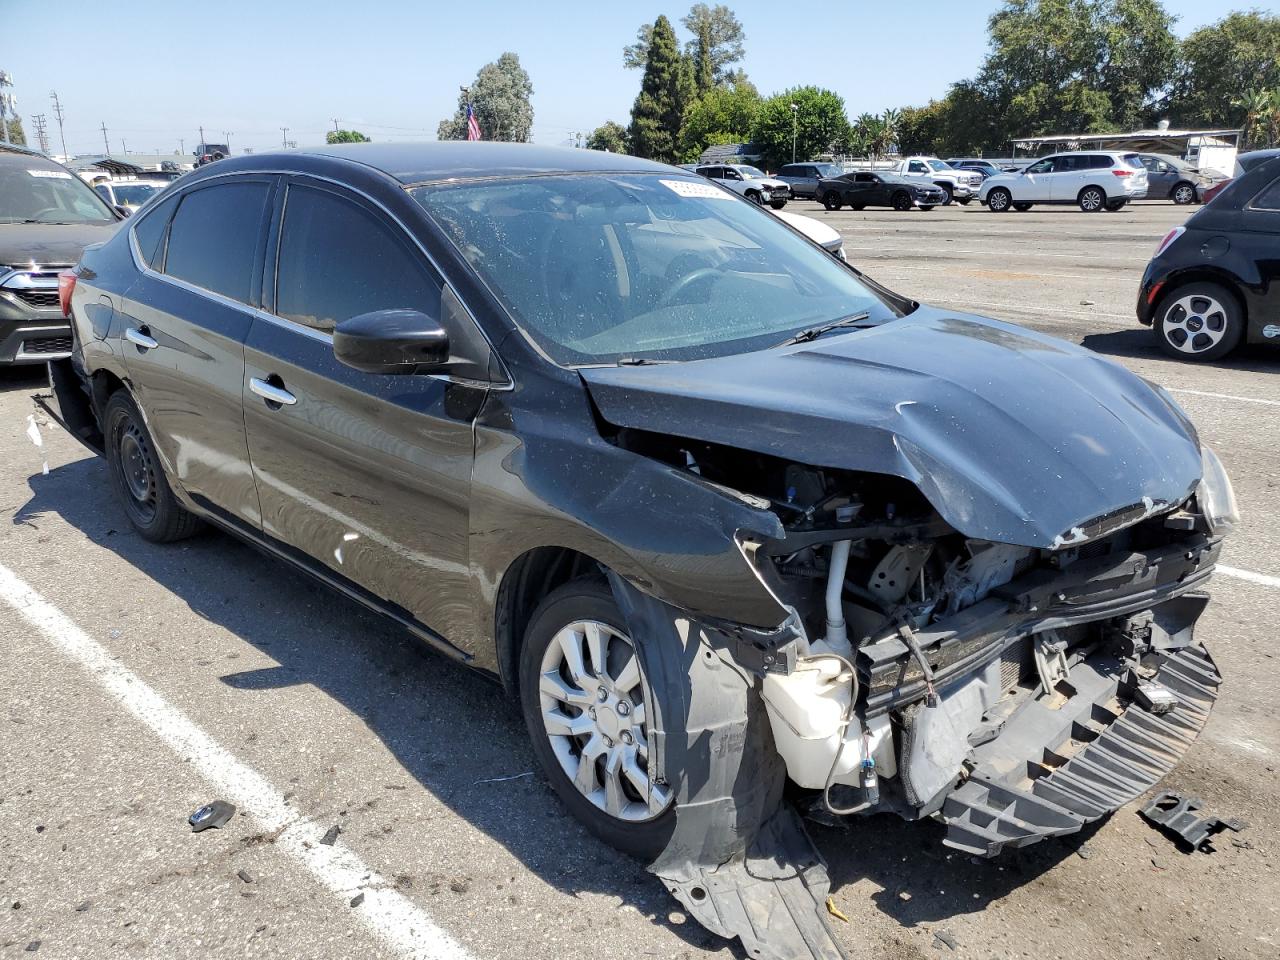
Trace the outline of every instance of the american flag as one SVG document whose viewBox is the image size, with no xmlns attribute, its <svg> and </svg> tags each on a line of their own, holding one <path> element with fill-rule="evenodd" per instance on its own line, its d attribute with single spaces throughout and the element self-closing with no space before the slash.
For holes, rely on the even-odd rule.
<svg viewBox="0 0 1280 960">
<path fill-rule="evenodd" d="M 481 133 L 478 121 L 470 103 L 466 105 L 467 131 L 467 141 L 476 141 L 481 139 Z"/>
</svg>

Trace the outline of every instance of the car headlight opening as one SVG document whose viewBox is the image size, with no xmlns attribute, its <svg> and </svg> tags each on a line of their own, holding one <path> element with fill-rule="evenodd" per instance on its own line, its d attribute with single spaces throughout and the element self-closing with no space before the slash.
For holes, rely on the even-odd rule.
<svg viewBox="0 0 1280 960">
<path fill-rule="evenodd" d="M 1197 502 L 1211 532 L 1218 535 L 1224 535 L 1235 529 L 1240 520 L 1238 505 L 1231 482 L 1218 456 L 1207 446 L 1202 446 L 1202 478 L 1197 488 Z"/>
</svg>

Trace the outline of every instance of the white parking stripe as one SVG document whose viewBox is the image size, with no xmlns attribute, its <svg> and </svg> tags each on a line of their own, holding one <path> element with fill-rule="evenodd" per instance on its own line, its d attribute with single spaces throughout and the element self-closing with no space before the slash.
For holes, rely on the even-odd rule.
<svg viewBox="0 0 1280 960">
<path fill-rule="evenodd" d="M 331 846 L 319 843 L 326 830 L 293 810 L 280 792 L 255 770 L 245 765 L 126 667 L 115 661 L 107 650 L 6 567 L 0 563 L 0 596 L 57 648 L 81 666 L 111 696 L 208 781 L 220 797 L 236 804 L 256 820 L 264 832 L 279 833 L 274 845 L 302 865 L 322 885 L 346 903 L 362 891 L 364 900 L 350 912 L 398 955 L 416 960 L 469 960 L 469 953 L 340 841 Z"/>
<path fill-rule="evenodd" d="M 1275 406 L 1280 406 L 1280 400 L 1274 400 L 1194 390 L 1194 389 L 1166 387 L 1170 392 L 1219 399 Z"/>
<path fill-rule="evenodd" d="M 1025 303 L 1019 304 L 991 302 L 965 299 L 952 299 L 929 297 L 925 302 L 929 304 L 956 304 L 977 307 L 1003 309 L 1024 312 L 1044 310 L 1044 320 L 1064 315 L 1079 319 L 1093 319 L 1108 318 L 1126 320 L 1135 320 L 1130 314 L 1119 314 L 1096 311 L 1086 311 L 1066 309 L 1055 307 L 1051 309 Z"/>
<path fill-rule="evenodd" d="M 1272 576 L 1219 564 L 1215 567 L 1215 571 L 1226 576 L 1243 580 L 1252 583 L 1273 588 L 1280 588 L 1280 577 Z"/>
</svg>

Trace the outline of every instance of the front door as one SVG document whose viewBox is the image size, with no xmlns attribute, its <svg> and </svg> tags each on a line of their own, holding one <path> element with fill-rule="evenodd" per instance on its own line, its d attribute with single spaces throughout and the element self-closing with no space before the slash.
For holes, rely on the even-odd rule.
<svg viewBox="0 0 1280 960">
<path fill-rule="evenodd" d="M 468 557 L 469 496 L 473 454 L 472 422 L 485 390 L 433 376 L 365 374 L 336 361 L 331 338 L 336 322 L 379 309 L 411 308 L 441 320 L 447 330 L 462 311 L 448 309 L 456 301 L 402 227 L 363 200 L 332 187 L 300 179 L 290 183 L 279 219 L 274 289 L 268 273 L 267 311 L 254 322 L 245 347 L 244 402 L 251 458 L 261 500 L 264 532 L 408 617 L 449 638 L 466 638 L 473 622 Z"/>
<path fill-rule="evenodd" d="M 271 195 L 277 178 L 246 175 L 199 185 L 156 206 L 133 225 L 136 248 L 147 267 L 122 301 L 123 353 L 133 388 L 161 457 L 186 494 L 199 505 L 258 527 L 260 516 L 241 409 L 244 344 L 255 312 Z"/>
<path fill-rule="evenodd" d="M 1014 202 L 1045 202 L 1050 200 L 1056 160 L 1051 157 L 1036 162 L 1027 167 L 1021 177 L 1011 185 Z"/>
</svg>

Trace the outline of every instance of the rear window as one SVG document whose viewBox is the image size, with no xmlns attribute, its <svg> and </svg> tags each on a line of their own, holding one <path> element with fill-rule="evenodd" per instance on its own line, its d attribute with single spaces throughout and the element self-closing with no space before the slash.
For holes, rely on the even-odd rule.
<svg viewBox="0 0 1280 960">
<path fill-rule="evenodd" d="M 1145 169 L 1141 157 L 1136 154 L 1125 154 L 1122 159 L 1124 164 L 1134 169 Z"/>
<path fill-rule="evenodd" d="M 1272 211 L 1280 211 L 1280 179 L 1279 177 L 1257 195 L 1250 204 L 1253 209 Z"/>
</svg>

